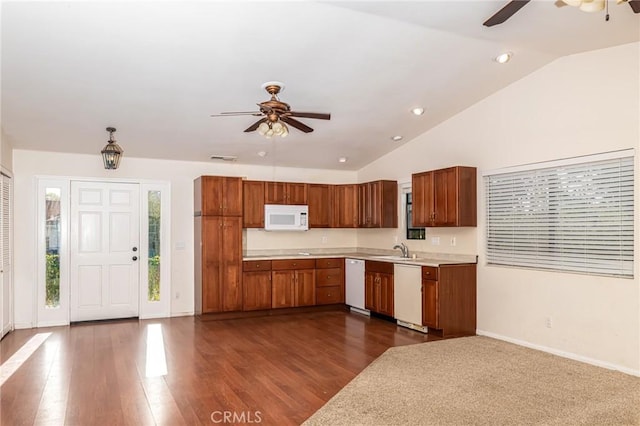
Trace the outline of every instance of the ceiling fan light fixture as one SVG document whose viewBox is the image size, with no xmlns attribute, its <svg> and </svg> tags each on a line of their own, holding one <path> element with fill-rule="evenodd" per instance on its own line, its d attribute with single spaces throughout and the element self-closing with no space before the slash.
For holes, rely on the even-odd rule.
<svg viewBox="0 0 640 426">
<path fill-rule="evenodd" d="M 584 0 L 580 6 L 580 10 L 587 12 L 597 12 L 605 9 L 605 1 L 607 0 Z"/>
</svg>

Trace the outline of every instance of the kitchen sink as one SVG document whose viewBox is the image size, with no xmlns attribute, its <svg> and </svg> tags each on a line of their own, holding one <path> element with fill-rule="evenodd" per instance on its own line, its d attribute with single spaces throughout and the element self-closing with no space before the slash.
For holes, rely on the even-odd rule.
<svg viewBox="0 0 640 426">
<path fill-rule="evenodd" d="M 384 260 L 389 260 L 408 261 L 413 261 L 420 260 L 419 258 L 413 259 L 415 258 L 408 257 L 388 255 L 384 256 L 371 256 L 372 258 Z"/>
</svg>

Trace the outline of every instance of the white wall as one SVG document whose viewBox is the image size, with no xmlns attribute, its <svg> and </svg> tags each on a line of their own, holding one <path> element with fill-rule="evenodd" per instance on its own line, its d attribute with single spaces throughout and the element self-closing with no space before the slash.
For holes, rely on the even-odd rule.
<svg viewBox="0 0 640 426">
<path fill-rule="evenodd" d="M 13 148 L 11 140 L 8 136 L 4 131 L 4 129 L 0 127 L 0 165 L 5 169 L 11 172 L 13 168 L 12 166 L 13 156 L 12 152 Z"/>
<path fill-rule="evenodd" d="M 640 374 L 640 297 L 637 254 L 634 279 L 620 279 L 487 266 L 484 257 L 484 189 L 480 172 L 503 167 L 629 148 L 640 148 L 640 44 L 636 43 L 560 59 L 482 101 L 359 171 L 358 181 L 370 180 L 382 175 L 407 180 L 410 173 L 455 165 L 478 166 L 478 228 L 453 230 L 441 229 L 428 230 L 433 234 L 458 235 L 457 247 L 432 247 L 429 242 L 412 242 L 415 250 L 452 252 L 462 247 L 480 255 L 478 270 L 478 330 L 497 336 Z M 388 248 L 393 233 L 369 235 L 359 231 L 358 244 Z M 553 317 L 553 328 L 546 328 L 546 317 Z M 639 247 L 636 226 L 636 254 Z M 636 184 L 636 200 L 640 193 Z"/>
<path fill-rule="evenodd" d="M 189 162 L 132 158 L 124 157 L 117 171 L 104 171 L 100 155 L 85 155 L 19 150 L 13 150 L 13 161 L 15 180 L 15 298 L 16 326 L 29 328 L 34 323 L 36 246 L 36 177 L 41 176 L 64 176 L 88 178 L 116 178 L 167 181 L 171 183 L 171 203 L 172 293 L 171 314 L 176 315 L 193 313 L 194 263 L 193 238 L 193 179 L 201 175 L 241 176 L 253 179 L 313 182 L 356 182 L 356 172 L 285 168 L 222 163 Z M 246 242 L 248 249 L 276 248 L 284 242 L 282 236 L 276 235 L 265 241 L 264 231 L 247 231 Z M 297 235 L 297 244 L 301 247 L 311 248 L 328 246 L 321 243 L 321 230 L 314 230 Z M 350 247 L 355 245 L 356 235 L 354 231 L 348 231 L 343 237 L 338 230 L 331 230 L 327 242 Z"/>
</svg>

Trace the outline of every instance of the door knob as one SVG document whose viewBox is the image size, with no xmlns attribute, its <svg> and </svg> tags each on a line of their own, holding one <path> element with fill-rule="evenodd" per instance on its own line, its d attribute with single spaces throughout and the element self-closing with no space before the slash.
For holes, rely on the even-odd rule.
<svg viewBox="0 0 640 426">
<path fill-rule="evenodd" d="M 138 257 L 137 256 L 133 256 L 132 259 L 133 261 L 137 261 L 138 259 Z"/>
<path fill-rule="evenodd" d="M 133 247 L 132 250 L 134 252 L 135 252 L 139 249 L 137 247 Z"/>
</svg>

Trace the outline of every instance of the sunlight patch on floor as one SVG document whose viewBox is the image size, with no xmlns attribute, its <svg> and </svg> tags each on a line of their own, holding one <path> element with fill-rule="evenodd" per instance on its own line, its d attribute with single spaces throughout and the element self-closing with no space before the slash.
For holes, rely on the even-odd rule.
<svg viewBox="0 0 640 426">
<path fill-rule="evenodd" d="M 0 365 L 0 387 L 21 367 L 52 333 L 38 333 L 30 339 L 17 351 L 8 359 Z"/>
<path fill-rule="evenodd" d="M 146 377 L 155 377 L 167 375 L 167 370 L 166 357 L 161 324 L 149 324 L 147 327 L 146 363 L 145 374 Z"/>
</svg>

